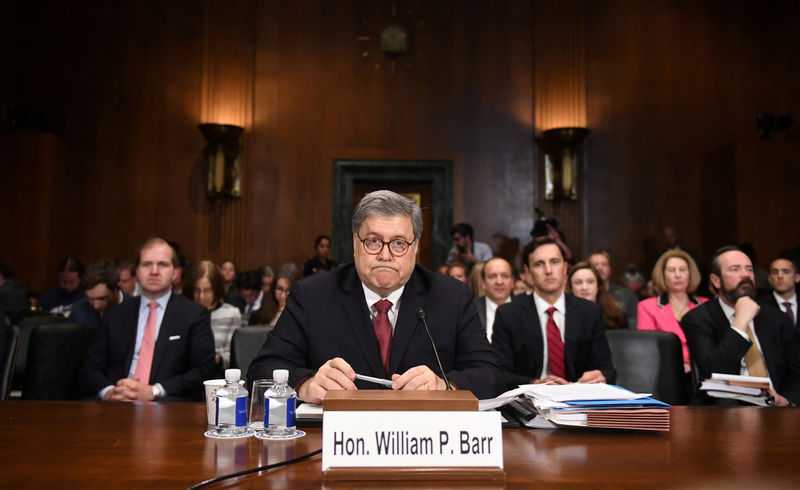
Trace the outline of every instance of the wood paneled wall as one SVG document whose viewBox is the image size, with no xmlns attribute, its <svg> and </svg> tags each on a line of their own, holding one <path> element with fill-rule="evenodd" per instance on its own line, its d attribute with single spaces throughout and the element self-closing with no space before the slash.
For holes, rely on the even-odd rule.
<svg viewBox="0 0 800 490">
<path fill-rule="evenodd" d="M 473 223 L 477 239 L 494 245 L 527 240 L 539 199 L 540 157 L 533 141 L 537 107 L 535 72 L 545 59 L 536 40 L 552 14 L 550 1 L 283 1 L 279 0 L 128 2 L 85 1 L 79 8 L 62 1 L 12 5 L 2 50 L 12 69 L 0 81 L 0 104 L 25 103 L 42 109 L 53 137 L 11 132 L 1 136 L 1 254 L 11 255 L 21 280 L 33 290 L 52 286 L 59 257 L 68 253 L 87 258 L 132 256 L 145 237 L 159 235 L 177 240 L 193 260 L 233 255 L 243 268 L 308 259 L 317 233 L 330 232 L 333 159 L 445 159 L 454 161 L 454 220 Z M 619 273 L 628 261 L 646 266 L 659 249 L 661 227 L 675 224 L 687 243 L 704 257 L 724 240 L 752 241 L 764 258 L 800 241 L 794 218 L 798 192 L 798 139 L 759 141 L 755 128 L 756 112 L 790 113 L 800 121 L 800 62 L 794 41 L 800 16 L 796 2 L 644 2 L 611 0 L 572 3 L 583 18 L 575 35 L 583 41 L 587 127 L 585 188 L 580 203 L 585 224 L 567 236 L 575 250 L 610 249 Z M 231 109 L 245 127 L 245 199 L 217 207 L 205 202 L 200 152 L 205 142 L 195 126 L 220 108 Z M 376 51 L 375 35 L 391 13 L 391 5 L 411 30 L 412 51 L 393 66 Z"/>
</svg>

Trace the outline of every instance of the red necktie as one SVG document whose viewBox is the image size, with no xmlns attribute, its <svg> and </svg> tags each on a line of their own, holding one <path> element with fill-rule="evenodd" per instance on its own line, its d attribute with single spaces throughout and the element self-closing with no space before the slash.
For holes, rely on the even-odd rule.
<svg viewBox="0 0 800 490">
<path fill-rule="evenodd" d="M 379 344 L 381 356 L 384 368 L 387 375 L 389 371 L 389 358 L 392 335 L 392 330 L 391 323 L 388 316 L 388 311 L 392 306 L 391 302 L 382 298 L 372 306 L 379 312 L 374 321 L 374 327 L 376 336 Z"/>
<path fill-rule="evenodd" d="M 555 307 L 551 307 L 546 310 L 548 314 L 547 327 L 547 336 L 548 364 L 551 375 L 565 379 L 565 367 L 564 348 L 560 332 L 554 320 Z"/>
<path fill-rule="evenodd" d="M 795 319 L 794 314 L 792 308 L 792 303 L 787 301 L 782 303 L 785 308 L 786 308 L 786 312 L 788 315 L 791 321 L 793 326 L 795 326 Z"/>
<path fill-rule="evenodd" d="M 148 305 L 150 309 L 141 344 L 136 368 L 134 374 L 134 378 L 140 382 L 149 385 L 150 374 L 152 365 L 155 340 L 155 333 L 157 321 L 157 314 L 156 310 L 158 303 L 152 300 Z"/>
</svg>

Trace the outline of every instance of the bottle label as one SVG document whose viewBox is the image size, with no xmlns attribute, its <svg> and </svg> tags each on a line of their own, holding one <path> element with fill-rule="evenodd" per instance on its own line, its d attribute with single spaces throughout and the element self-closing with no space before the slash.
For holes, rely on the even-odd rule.
<svg viewBox="0 0 800 490">
<path fill-rule="evenodd" d="M 286 416 L 287 424 L 286 422 L 287 427 L 295 427 L 296 423 L 295 424 L 296 414 L 295 412 L 296 408 L 296 398 L 293 397 L 286 400 Z"/>
<path fill-rule="evenodd" d="M 243 427 L 247 425 L 247 397 L 236 397 L 236 416 L 235 425 L 238 427 Z"/>
<path fill-rule="evenodd" d="M 287 399 L 275 398 L 265 398 L 265 419 L 264 423 L 265 427 L 269 426 L 290 427 L 295 427 L 296 411 L 296 397 L 286 398 Z"/>
</svg>

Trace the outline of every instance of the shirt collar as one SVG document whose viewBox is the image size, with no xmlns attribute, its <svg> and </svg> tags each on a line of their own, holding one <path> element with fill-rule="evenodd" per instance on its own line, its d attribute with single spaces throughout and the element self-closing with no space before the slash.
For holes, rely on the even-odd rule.
<svg viewBox="0 0 800 490">
<path fill-rule="evenodd" d="M 164 311 L 172 294 L 171 290 L 155 300 L 158 304 Z M 147 299 L 145 296 L 141 296 L 140 310 L 145 310 L 149 309 L 149 303 L 154 300 Z"/>
<path fill-rule="evenodd" d="M 398 311 L 399 301 L 404 289 L 404 285 L 400 287 L 388 295 L 387 297 L 383 298 L 379 295 L 370 289 L 362 282 L 362 286 L 368 308 L 372 310 L 374 304 L 381 299 L 386 299 L 392 303 L 392 311 L 396 313 Z"/>
<path fill-rule="evenodd" d="M 779 296 L 777 292 L 773 290 L 772 293 L 778 305 L 782 305 L 783 303 L 788 301 L 789 302 L 793 304 L 796 304 L 796 300 L 797 298 L 796 294 L 791 298 L 787 300 Z"/>
<path fill-rule="evenodd" d="M 563 290 L 559 297 L 553 305 L 551 305 L 543 299 L 534 291 L 532 295 L 534 300 L 537 311 L 541 314 L 545 312 L 551 306 L 555 307 L 558 312 L 565 313 L 565 296 Z"/>
</svg>

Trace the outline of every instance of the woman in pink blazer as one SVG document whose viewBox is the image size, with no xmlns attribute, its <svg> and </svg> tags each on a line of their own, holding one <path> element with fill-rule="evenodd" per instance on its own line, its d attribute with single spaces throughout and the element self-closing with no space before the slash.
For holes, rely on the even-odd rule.
<svg viewBox="0 0 800 490">
<path fill-rule="evenodd" d="M 638 304 L 638 320 L 637 327 L 641 330 L 656 330 L 674 333 L 680 338 L 683 352 L 684 369 L 687 373 L 691 371 L 691 366 L 686 338 L 679 324 L 684 314 L 700 304 L 706 302 L 708 298 L 696 297 L 691 294 L 696 290 L 700 282 L 700 274 L 696 264 L 689 254 L 681 250 L 670 250 L 662 255 L 653 268 L 652 279 L 656 288 L 661 295 L 643 300 Z"/>
</svg>

